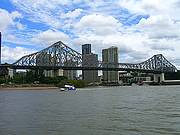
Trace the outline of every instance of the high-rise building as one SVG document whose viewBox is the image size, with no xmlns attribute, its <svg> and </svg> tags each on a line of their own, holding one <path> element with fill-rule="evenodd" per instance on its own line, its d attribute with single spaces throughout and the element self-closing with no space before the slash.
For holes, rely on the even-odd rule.
<svg viewBox="0 0 180 135">
<path fill-rule="evenodd" d="M 118 48 L 116 47 L 111 47 L 107 49 L 103 49 L 102 52 L 102 59 L 103 63 L 112 63 L 107 66 L 113 67 L 114 67 L 114 68 L 118 66 Z M 105 82 L 109 82 L 118 83 L 118 71 L 103 71 L 103 81 Z"/>
<path fill-rule="evenodd" d="M 97 67 L 98 65 L 98 55 L 96 54 L 91 53 L 91 44 L 86 44 L 82 45 L 82 57 L 83 59 L 82 66 L 87 67 Z M 98 70 L 83 70 L 82 72 L 82 76 L 83 80 L 84 80 L 90 83 L 95 82 L 99 81 L 98 80 Z"/>
<path fill-rule="evenodd" d="M 0 33 L 0 65 L 1 63 L 1 31 Z"/>
<path fill-rule="evenodd" d="M 86 44 L 82 45 L 82 55 L 89 54 L 91 53 L 91 44 Z"/>
<path fill-rule="evenodd" d="M 98 65 L 98 55 L 96 54 L 90 53 L 92 54 L 87 54 L 83 55 L 83 64 L 81 64 L 85 67 L 97 67 Z M 83 80 L 84 80 L 90 83 L 94 82 L 98 82 L 98 70 L 87 70 L 83 71 Z"/>
</svg>

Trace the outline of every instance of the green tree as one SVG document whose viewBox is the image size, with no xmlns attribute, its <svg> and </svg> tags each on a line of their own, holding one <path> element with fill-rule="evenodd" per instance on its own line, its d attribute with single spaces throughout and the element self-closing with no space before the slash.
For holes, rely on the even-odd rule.
<svg viewBox="0 0 180 135">
<path fill-rule="evenodd" d="M 26 74 L 25 79 L 26 83 L 33 83 L 35 80 L 35 73 L 31 70 L 29 71 L 27 71 Z"/>
<path fill-rule="evenodd" d="M 0 84 L 6 83 L 6 81 L 5 77 L 0 77 Z"/>
<path fill-rule="evenodd" d="M 25 75 L 21 73 L 16 73 L 13 78 L 12 82 L 19 84 L 21 84 L 25 83 Z"/>
</svg>

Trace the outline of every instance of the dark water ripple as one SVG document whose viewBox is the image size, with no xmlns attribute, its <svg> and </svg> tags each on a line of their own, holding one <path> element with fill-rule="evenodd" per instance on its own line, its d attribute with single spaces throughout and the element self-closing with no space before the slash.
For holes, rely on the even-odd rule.
<svg viewBox="0 0 180 135">
<path fill-rule="evenodd" d="M 166 87 L 121 87 L 99 88 L 83 89 L 76 92 L 77 93 L 72 92 L 46 91 L 0 91 L 0 135 L 180 135 L 180 86 L 168 86 Z"/>
</svg>

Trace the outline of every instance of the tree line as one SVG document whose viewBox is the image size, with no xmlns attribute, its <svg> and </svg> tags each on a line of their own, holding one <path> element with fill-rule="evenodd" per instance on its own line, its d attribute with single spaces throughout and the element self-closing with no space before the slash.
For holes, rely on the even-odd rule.
<svg viewBox="0 0 180 135">
<path fill-rule="evenodd" d="M 18 72 L 14 74 L 13 78 L 11 78 L 3 76 L 0 77 L 0 84 L 50 84 L 55 86 L 62 87 L 66 84 L 71 84 L 75 86 L 76 87 L 86 87 L 87 85 L 87 83 L 83 80 L 69 80 L 67 77 L 63 76 L 49 77 L 45 77 L 45 74 L 44 76 L 43 71 L 39 70 L 28 70 L 30 71 L 22 72 Z"/>
</svg>

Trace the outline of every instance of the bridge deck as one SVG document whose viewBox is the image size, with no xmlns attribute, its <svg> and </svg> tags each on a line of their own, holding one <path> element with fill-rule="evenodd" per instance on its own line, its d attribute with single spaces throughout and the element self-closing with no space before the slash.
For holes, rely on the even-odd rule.
<svg viewBox="0 0 180 135">
<path fill-rule="evenodd" d="M 158 54 L 143 62 L 135 64 L 127 63 L 104 63 L 99 61 L 92 63 L 88 63 L 92 65 L 84 65 L 81 54 L 69 47 L 60 41 L 38 52 L 24 56 L 12 64 L 4 66 L 5 67 L 9 67 L 15 69 L 44 69 L 51 70 L 55 69 L 74 70 L 98 70 L 119 71 L 129 71 L 150 72 L 155 73 L 166 72 L 176 72 L 177 68 L 166 59 L 162 54 Z"/>
<path fill-rule="evenodd" d="M 129 71 L 127 72 L 132 71 L 142 72 L 149 73 L 168 73 L 173 71 L 165 71 L 155 70 L 139 69 L 125 68 L 107 67 L 109 68 L 105 67 L 78 67 L 62 66 L 24 66 L 8 65 L 0 65 L 0 68 L 4 68 L 19 69 L 25 69 L 40 70 L 56 70 L 60 69 L 67 70 L 94 70 L 109 71 Z"/>
</svg>

